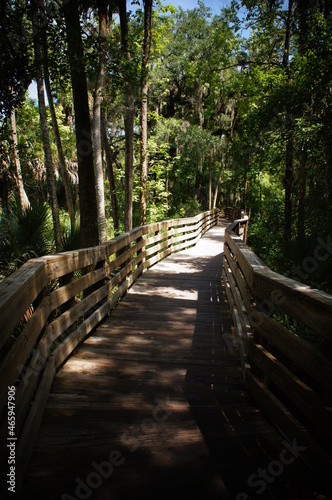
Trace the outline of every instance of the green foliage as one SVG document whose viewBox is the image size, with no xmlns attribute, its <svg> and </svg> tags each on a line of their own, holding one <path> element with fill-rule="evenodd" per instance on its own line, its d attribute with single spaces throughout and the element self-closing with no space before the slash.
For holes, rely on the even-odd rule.
<svg viewBox="0 0 332 500">
<path fill-rule="evenodd" d="M 22 213 L 18 204 L 12 202 L 9 208 L 8 215 L 3 213 L 0 222 L 0 278 L 2 279 L 10 274 L 30 259 L 48 254 L 54 250 L 54 243 L 52 240 L 52 224 L 50 210 L 47 204 L 35 202 L 26 212 Z"/>
<path fill-rule="evenodd" d="M 301 338 L 317 348 L 324 346 L 325 340 L 324 338 L 317 334 L 308 327 L 293 318 L 289 317 L 286 313 L 274 312 L 273 316 L 276 321 L 286 327 L 290 331 L 297 335 Z"/>
<path fill-rule="evenodd" d="M 332 150 L 331 146 L 332 110 L 332 16 L 324 8 L 325 2 L 294 2 L 288 60 L 284 55 L 287 27 L 288 5 L 280 1 L 244 0 L 222 9 L 217 16 L 200 0 L 196 8 L 185 10 L 154 2 L 152 26 L 152 41 L 149 71 L 148 134 L 147 222 L 195 214 L 208 207 L 212 195 L 217 194 L 217 205 L 239 205 L 251 213 L 249 241 L 255 251 L 269 266 L 280 272 L 288 272 L 314 251 L 318 237 L 326 238 L 331 230 L 332 196 Z M 121 231 L 124 213 L 125 117 L 129 84 L 135 98 L 134 189 L 133 202 L 134 222 L 138 222 L 138 203 L 140 191 L 140 86 L 144 17 L 142 9 L 128 12 L 128 58 L 122 49 L 120 27 L 115 16 L 110 23 L 106 44 L 106 75 L 103 93 L 103 110 L 107 119 L 107 133 L 112 158 Z M 68 162 L 76 162 L 75 136 L 67 121 L 73 114 L 65 31 L 61 10 L 56 5 L 48 11 L 49 22 L 47 28 L 51 82 L 65 155 Z M 27 100 L 17 110 L 19 150 L 25 187 L 30 199 L 39 198 L 48 200 L 37 105 Z M 89 92 L 94 93 L 99 45 L 96 6 L 86 3 L 81 19 Z M 18 42 L 23 54 L 11 53 L 8 69 L 2 61 L 3 80 L 13 77 L 15 100 L 20 93 L 30 69 L 29 56 L 32 46 L 21 37 Z M 16 191 L 11 140 L 7 123 L 1 137 L 1 186 L 11 194 Z M 25 8 L 20 0 L 12 0 L 1 26 L 8 30 L 8 20 L 13 21 L 13 34 L 20 33 L 20 24 L 29 31 Z M 312 285 L 332 291 L 332 273 L 329 261 L 323 261 L 307 280 Z M 78 245 L 78 226 L 70 235 L 61 182 L 58 182 L 65 249 L 72 249 Z M 285 241 L 286 216 L 285 211 L 286 162 L 291 150 L 291 236 Z M 108 235 L 113 236 L 109 184 L 105 184 Z M 51 131 L 53 153 L 56 158 L 54 138 Z M 26 69 L 17 66 L 23 61 L 27 62 Z M 216 189 L 219 176 L 221 185 Z"/>
<path fill-rule="evenodd" d="M 76 213 L 74 226 L 72 228 L 69 218 L 68 214 L 63 211 L 60 217 L 62 238 L 61 239 L 62 247 L 63 251 L 67 251 L 76 250 L 80 248 L 80 222 L 79 218 Z"/>
<path fill-rule="evenodd" d="M 27 3 L 21 0 L 12 0 L 1 3 L 0 28 L 0 44 L 2 56 L 0 60 L 0 118 L 1 122 L 9 117 L 11 108 L 16 106 L 24 100 L 25 93 L 31 81 L 32 51 L 32 38 L 29 31 L 29 24 L 27 18 Z"/>
<path fill-rule="evenodd" d="M 327 132 L 331 127 L 331 90 L 332 71 L 330 54 L 331 48 L 331 15 L 324 14 L 318 3 L 312 2 L 310 16 L 303 17 L 306 7 L 297 1 L 292 24 L 292 33 L 288 67 L 283 62 L 287 13 L 281 3 L 271 4 L 268 9 L 265 1 L 244 2 L 248 9 L 248 22 L 251 28 L 250 35 L 243 45 L 241 68 L 238 73 L 232 76 L 236 91 L 237 125 L 231 147 L 231 168 L 233 175 L 231 185 L 237 195 L 238 203 L 251 211 L 249 239 L 254 251 L 276 271 L 289 273 L 294 265 L 300 265 L 304 258 L 313 254 L 318 236 L 326 238 L 331 230 L 332 191 L 331 187 L 332 159 L 330 143 Z M 292 183 L 291 202 L 292 206 L 291 237 L 285 241 L 285 182 L 286 144 L 291 145 L 292 167 Z M 310 274 L 306 283 L 330 291 L 332 285 L 330 264 L 322 262 L 315 273 Z"/>
</svg>

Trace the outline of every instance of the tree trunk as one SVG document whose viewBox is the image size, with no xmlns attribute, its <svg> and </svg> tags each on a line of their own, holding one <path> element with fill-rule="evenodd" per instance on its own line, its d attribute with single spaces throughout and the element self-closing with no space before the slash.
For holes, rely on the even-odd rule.
<svg viewBox="0 0 332 500">
<path fill-rule="evenodd" d="M 285 169 L 284 186 L 285 190 L 284 213 L 284 246 L 286 247 L 291 239 L 292 233 L 292 202 L 293 180 L 293 142 L 290 136 L 292 126 L 291 119 L 287 110 L 286 111 L 286 132 L 288 136 L 286 144 L 285 161 Z M 291 36 L 291 31 L 293 12 L 293 0 L 289 0 L 288 14 L 287 18 L 285 42 L 283 58 L 283 65 L 286 71 L 290 63 L 289 62 L 290 42 Z"/>
<path fill-rule="evenodd" d="M 293 180 L 293 147 L 292 140 L 288 139 L 286 145 L 286 152 L 285 173 L 284 184 L 285 190 L 284 213 L 284 244 L 287 245 L 291 239 L 292 233 L 292 202 Z M 287 119 L 286 127 L 289 134 L 290 132 L 290 124 Z"/>
<path fill-rule="evenodd" d="M 248 176 L 246 171 L 244 184 L 243 199 L 243 203 L 242 205 L 244 208 L 245 213 L 247 213 L 247 207 L 248 189 Z"/>
<path fill-rule="evenodd" d="M 105 151 L 107 168 L 108 175 L 110 187 L 111 202 L 113 223 L 114 227 L 115 234 L 118 234 L 119 230 L 118 213 L 117 201 L 115 183 L 112 159 L 107 137 L 106 125 L 106 121 L 103 111 L 102 113 L 102 124 L 101 122 L 102 130 L 101 129 L 102 137 L 102 141 L 103 147 Z"/>
<path fill-rule="evenodd" d="M 127 98 L 127 106 L 125 116 L 125 218 L 124 223 L 125 231 L 128 231 L 132 229 L 132 207 L 133 185 L 133 171 L 134 149 L 134 129 L 135 107 L 135 103 L 134 94 L 131 82 L 128 81 L 126 90 Z M 121 33 L 122 45 L 126 60 L 129 62 L 131 58 L 128 45 L 128 29 L 126 5 L 126 0 L 118 0 L 119 13 L 120 17 Z"/>
<path fill-rule="evenodd" d="M 16 121 L 15 110 L 14 105 L 11 110 L 10 118 L 11 128 L 11 132 L 13 144 L 13 152 L 15 168 L 15 181 L 18 189 L 20 205 L 22 213 L 23 213 L 30 207 L 30 203 L 24 187 L 20 161 L 18 149 L 18 145 L 16 125 Z"/>
<path fill-rule="evenodd" d="M 125 231 L 129 231 L 133 228 L 132 209 L 133 187 L 133 168 L 134 146 L 134 124 L 135 112 L 134 99 L 133 95 L 128 95 L 128 107 L 125 118 L 125 134 L 126 138 L 125 151 L 125 218 L 124 223 Z"/>
<path fill-rule="evenodd" d="M 306 157 L 305 152 L 302 151 L 300 154 L 299 163 L 298 189 L 298 241 L 302 247 L 303 245 L 304 247 L 306 238 L 305 235 L 305 207 L 306 185 Z"/>
<path fill-rule="evenodd" d="M 101 120 L 101 107 L 103 99 L 103 95 L 105 75 L 105 67 L 106 55 L 105 38 L 107 34 L 107 14 L 108 0 L 97 0 L 98 7 L 99 25 L 99 64 L 95 87 L 93 111 L 93 120 L 92 131 L 94 150 L 94 161 L 96 184 L 96 191 L 99 237 L 99 242 L 102 243 L 107 240 L 105 211 L 104 186 L 104 179 L 102 161 Z"/>
<path fill-rule="evenodd" d="M 65 15 L 69 58 L 73 93 L 75 116 L 75 124 L 77 151 L 79 186 L 80 223 L 81 233 L 81 247 L 94 246 L 98 244 L 98 233 L 97 210 L 93 154 L 91 136 L 91 131 L 84 57 L 77 0 L 63 0 L 63 7 Z"/>
<path fill-rule="evenodd" d="M 147 104 L 148 90 L 148 66 L 150 54 L 151 42 L 151 30 L 152 8 L 152 0 L 144 0 L 144 35 L 143 56 L 142 65 L 141 88 L 141 115 L 140 119 L 141 123 L 141 158 L 140 195 L 140 225 L 146 224 L 146 196 L 147 174 L 147 114 L 148 108 Z"/>
<path fill-rule="evenodd" d="M 37 89 L 40 123 L 45 159 L 45 163 L 48 191 L 52 214 L 56 251 L 59 252 L 62 248 L 60 220 L 56 192 L 56 185 L 55 178 L 49 134 L 46 109 L 44 89 L 43 68 L 43 62 L 45 55 L 43 52 L 43 37 L 46 36 L 45 30 L 40 28 L 40 25 L 45 26 L 44 17 L 45 16 L 43 6 L 41 0 L 31 0 L 32 19 L 39 19 L 38 27 L 33 23 L 33 34 L 35 61 L 35 65 Z"/>
<path fill-rule="evenodd" d="M 44 77 L 45 85 L 49 106 L 52 122 L 52 126 L 54 133 L 56 144 L 58 156 L 59 168 L 59 172 L 61 176 L 65 192 L 66 201 L 71 224 L 71 230 L 73 231 L 75 223 L 75 213 L 73 201 L 70 186 L 70 181 L 66 165 L 65 157 L 63 151 L 61 138 L 56 115 L 51 89 L 49 72 L 48 63 L 47 46 L 46 37 L 44 39 Z"/>
<path fill-rule="evenodd" d="M 212 174 L 211 161 L 209 161 L 209 210 L 213 209 L 212 208 Z"/>
<path fill-rule="evenodd" d="M 219 189 L 220 184 L 221 176 L 224 166 L 224 161 L 222 160 L 220 169 L 219 169 L 216 186 L 213 199 L 213 204 L 212 206 L 214 210 L 216 208 L 218 195 Z"/>
</svg>

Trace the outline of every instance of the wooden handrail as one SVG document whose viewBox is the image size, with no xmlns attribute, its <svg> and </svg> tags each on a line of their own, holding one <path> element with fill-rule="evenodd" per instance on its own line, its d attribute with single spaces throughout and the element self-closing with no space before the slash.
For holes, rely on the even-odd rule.
<svg viewBox="0 0 332 500">
<path fill-rule="evenodd" d="M 248 226 L 248 218 L 242 218 L 234 221 L 226 230 L 223 263 L 223 277 L 228 298 L 231 308 L 237 336 L 237 340 L 246 387 L 257 400 L 261 407 L 271 419 L 292 442 L 295 438 L 299 446 L 304 447 L 303 456 L 324 480 L 329 481 L 332 473 L 332 390 L 331 386 L 332 368 L 332 296 L 328 294 L 314 289 L 272 271 L 255 255 L 245 242 L 247 231 L 243 226 Z M 301 337 L 301 331 L 307 333 L 307 338 Z M 309 337 L 316 342 L 308 341 Z"/>
<path fill-rule="evenodd" d="M 57 371 L 74 350 L 108 314 L 137 278 L 147 269 L 172 253 L 195 245 L 204 233 L 218 222 L 219 211 L 203 212 L 195 217 L 171 220 L 139 227 L 96 247 L 77 250 L 30 260 L 8 278 L 0 284 L 0 439 L 2 444 L 6 443 L 8 435 L 7 402 L 8 387 L 15 387 L 15 402 L 16 424 L 15 431 L 17 454 L 17 478 L 23 479 L 53 379 Z M 7 446 L 1 446 L 0 472 L 7 468 Z"/>
</svg>

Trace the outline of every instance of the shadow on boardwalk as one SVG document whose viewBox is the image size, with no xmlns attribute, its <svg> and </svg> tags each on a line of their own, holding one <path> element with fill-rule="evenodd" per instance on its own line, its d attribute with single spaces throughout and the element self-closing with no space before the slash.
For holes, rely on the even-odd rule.
<svg viewBox="0 0 332 500">
<path fill-rule="evenodd" d="M 235 500 L 264 499 L 318 499 L 322 500 L 327 498 L 306 464 L 302 462 L 297 451 L 262 414 L 257 406 L 245 389 L 235 336 L 229 309 L 221 275 L 221 266 L 222 252 L 211 259 L 197 257 L 196 264 L 200 269 L 202 279 L 198 278 L 197 318 L 192 343 L 192 354 L 199 359 L 209 359 L 211 363 L 204 365 L 188 365 L 185 383 L 185 393 L 191 408 L 192 413 L 201 431 L 210 453 L 214 469 L 222 477 L 230 498 Z M 205 244 L 211 248 L 216 241 L 220 245 L 220 233 L 211 230 L 206 236 Z M 295 444 L 301 449 L 301 442 Z"/>
<path fill-rule="evenodd" d="M 318 499 L 307 469 L 287 450 L 288 463 L 281 472 L 278 459 L 284 448 L 283 439 L 264 418 L 245 392 L 232 329 L 231 317 L 221 282 L 223 224 L 210 230 L 194 248 L 171 256 L 146 272 L 133 287 L 111 316 L 77 350 L 58 373 L 54 382 L 30 465 L 22 500 L 69 500 L 78 499 L 109 500 L 163 500 L 177 498 L 196 500 L 247 499 L 252 498 Z M 258 477 L 258 468 L 269 470 L 265 480 Z"/>
</svg>

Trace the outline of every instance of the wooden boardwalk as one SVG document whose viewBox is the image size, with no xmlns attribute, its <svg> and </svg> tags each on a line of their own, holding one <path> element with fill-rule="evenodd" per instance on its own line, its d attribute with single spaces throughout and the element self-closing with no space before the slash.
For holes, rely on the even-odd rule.
<svg viewBox="0 0 332 500">
<path fill-rule="evenodd" d="M 22 500 L 85 499 L 101 500 L 170 499 L 174 498 L 211 500 L 216 499 L 324 499 L 308 468 L 297 456 L 297 450 L 292 448 L 264 417 L 244 389 L 230 313 L 221 281 L 222 245 L 225 222 L 208 231 L 194 248 L 174 254 L 146 272 L 131 289 L 108 319 L 81 345 L 56 376 L 48 402 L 25 482 Z"/>
</svg>

